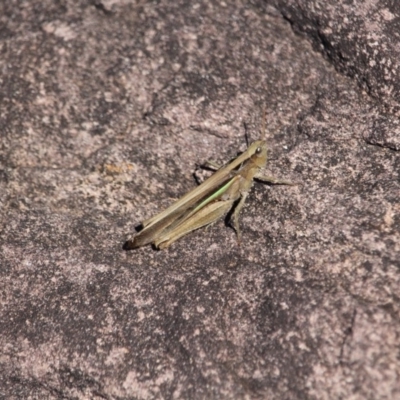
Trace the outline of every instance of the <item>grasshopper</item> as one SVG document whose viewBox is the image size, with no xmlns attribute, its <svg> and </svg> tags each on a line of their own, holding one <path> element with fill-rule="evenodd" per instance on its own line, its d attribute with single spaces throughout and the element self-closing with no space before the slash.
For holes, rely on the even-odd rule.
<svg viewBox="0 0 400 400">
<path fill-rule="evenodd" d="M 292 183 L 261 175 L 260 170 L 265 167 L 267 159 L 267 147 L 265 139 L 265 130 L 260 139 L 253 142 L 244 152 L 231 162 L 221 167 L 213 163 L 208 164 L 217 171 L 201 184 L 178 200 L 165 210 L 141 223 L 143 229 L 134 237 L 126 242 L 124 246 L 125 250 L 132 249 L 152 243 L 159 249 L 164 249 L 186 234 L 216 221 L 233 209 L 231 217 L 239 245 L 241 240 L 241 234 L 239 226 L 239 214 L 252 187 L 254 178 L 261 181 L 276 184 L 294 185 Z"/>
</svg>

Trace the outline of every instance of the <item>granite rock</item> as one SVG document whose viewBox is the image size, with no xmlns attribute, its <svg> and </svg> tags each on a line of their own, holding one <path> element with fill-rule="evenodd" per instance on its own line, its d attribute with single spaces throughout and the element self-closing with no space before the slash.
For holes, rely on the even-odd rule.
<svg viewBox="0 0 400 400">
<path fill-rule="evenodd" d="M 214 1 L 156 0 L 32 1 L 11 0 L 0 5 L 0 230 L 0 399 L 334 399 L 392 399 L 400 396 L 399 362 L 400 218 L 399 33 L 400 8 L 391 1 Z M 241 215 L 242 245 L 238 246 L 234 231 L 222 221 L 185 237 L 163 252 L 147 247 L 127 252 L 122 248 L 138 223 L 156 213 L 196 185 L 193 175 L 208 158 L 223 163 L 245 149 L 245 135 L 251 140 L 259 138 L 262 108 L 267 110 L 268 174 L 298 182 L 294 187 L 255 184 Z"/>
</svg>

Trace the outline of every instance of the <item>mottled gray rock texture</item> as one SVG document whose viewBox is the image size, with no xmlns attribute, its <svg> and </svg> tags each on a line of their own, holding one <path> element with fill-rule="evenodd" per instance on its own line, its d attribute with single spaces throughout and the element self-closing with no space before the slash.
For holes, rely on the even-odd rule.
<svg viewBox="0 0 400 400">
<path fill-rule="evenodd" d="M 34 0 L 9 0 L 0 3 L 0 294 L 0 399 L 400 399 L 400 72 L 400 5 L 390 0 L 319 1 L 305 0 L 236 1 Z M 301 183 L 292 187 L 255 184 L 241 217 L 243 241 L 239 248 L 233 230 L 222 221 L 188 235 L 163 252 L 149 247 L 127 252 L 121 248 L 139 222 L 158 212 L 196 185 L 193 174 L 206 159 L 225 162 L 245 149 L 245 132 L 252 141 L 259 136 L 262 107 L 266 107 L 269 151 L 268 174 Z"/>
</svg>

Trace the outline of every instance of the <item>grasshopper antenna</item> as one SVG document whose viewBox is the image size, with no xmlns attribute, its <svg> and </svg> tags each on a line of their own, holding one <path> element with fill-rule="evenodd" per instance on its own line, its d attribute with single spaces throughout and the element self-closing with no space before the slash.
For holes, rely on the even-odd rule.
<svg viewBox="0 0 400 400">
<path fill-rule="evenodd" d="M 249 147 L 248 129 L 248 126 L 246 122 L 244 120 L 243 124 L 245 137 L 246 145 L 246 147 Z"/>
<path fill-rule="evenodd" d="M 266 135 L 266 117 L 267 119 L 266 111 L 266 107 L 264 106 L 262 110 L 262 127 L 261 131 L 260 140 L 261 140 L 265 141 Z"/>
</svg>

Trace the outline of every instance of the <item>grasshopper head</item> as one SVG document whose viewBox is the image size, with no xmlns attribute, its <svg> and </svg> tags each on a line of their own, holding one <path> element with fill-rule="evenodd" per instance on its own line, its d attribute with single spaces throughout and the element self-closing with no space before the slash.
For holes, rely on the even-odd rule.
<svg viewBox="0 0 400 400">
<path fill-rule="evenodd" d="M 251 155 L 251 159 L 253 163 L 254 163 L 260 168 L 264 167 L 266 163 L 267 159 L 267 146 L 265 141 L 263 140 L 257 140 L 250 145 L 249 149 L 248 149 Z"/>
</svg>

